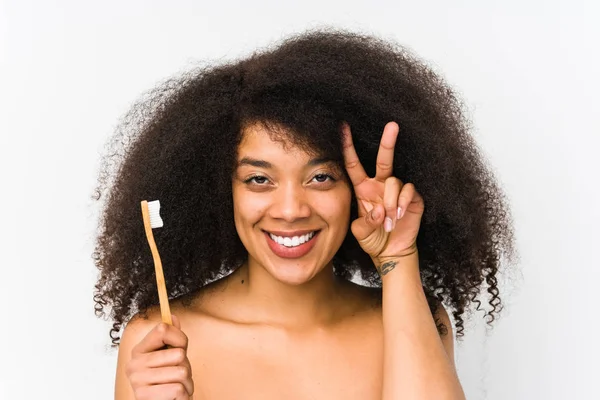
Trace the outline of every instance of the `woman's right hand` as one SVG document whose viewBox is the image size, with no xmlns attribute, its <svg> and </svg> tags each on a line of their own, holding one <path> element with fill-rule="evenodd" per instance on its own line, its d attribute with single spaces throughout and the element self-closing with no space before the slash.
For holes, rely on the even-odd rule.
<svg viewBox="0 0 600 400">
<path fill-rule="evenodd" d="M 191 366 L 187 356 L 188 338 L 180 329 L 180 322 L 176 316 L 172 314 L 173 326 L 161 322 L 154 327 L 132 350 L 130 359 L 126 366 L 126 373 L 137 400 L 191 400 L 194 389 Z"/>
</svg>

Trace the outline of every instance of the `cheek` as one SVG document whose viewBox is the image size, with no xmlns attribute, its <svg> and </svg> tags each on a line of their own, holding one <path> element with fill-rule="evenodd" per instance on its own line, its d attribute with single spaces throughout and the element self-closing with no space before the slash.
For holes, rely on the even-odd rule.
<svg viewBox="0 0 600 400">
<path fill-rule="evenodd" d="M 268 206 L 267 202 L 264 196 L 256 196 L 241 189 L 233 191 L 234 216 L 236 225 L 254 223 L 261 219 Z"/>
<path fill-rule="evenodd" d="M 345 230 L 344 226 L 349 225 L 350 208 L 351 202 L 351 192 L 347 189 L 345 190 L 340 190 L 333 193 L 326 199 L 322 199 L 318 202 L 321 215 L 328 221 L 330 226 L 335 226 Z"/>
</svg>

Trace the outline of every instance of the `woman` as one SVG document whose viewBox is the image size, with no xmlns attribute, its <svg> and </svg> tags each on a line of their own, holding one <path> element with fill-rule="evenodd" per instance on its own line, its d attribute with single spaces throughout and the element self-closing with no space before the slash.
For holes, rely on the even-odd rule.
<svg viewBox="0 0 600 400">
<path fill-rule="evenodd" d="M 465 397 L 455 370 L 452 326 L 444 305 L 452 310 L 458 337 L 463 334 L 463 315 L 471 303 L 481 306 L 480 292 L 487 287 L 490 325 L 501 308 L 497 279 L 501 253 L 510 259 L 514 254 L 511 220 L 504 197 L 470 136 L 458 99 L 440 78 L 405 49 L 377 39 L 339 31 L 316 31 L 290 38 L 274 49 L 258 52 L 243 60 L 192 72 L 162 84 L 128 114 L 114 141 L 101 174 L 98 196 L 106 199 L 94 260 L 100 271 L 95 296 L 97 314 L 104 315 L 107 306 L 114 322 L 111 337 L 119 347 L 115 399 L 293 399 L 461 399 Z M 152 261 L 143 230 L 138 201 L 160 199 L 165 227 L 154 231 L 163 261 L 174 326 L 162 325 Z"/>
</svg>

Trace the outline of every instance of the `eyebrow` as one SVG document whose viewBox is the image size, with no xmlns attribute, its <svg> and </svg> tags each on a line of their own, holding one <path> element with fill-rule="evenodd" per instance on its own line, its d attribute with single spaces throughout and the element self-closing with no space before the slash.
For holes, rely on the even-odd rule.
<svg viewBox="0 0 600 400">
<path fill-rule="evenodd" d="M 255 167 L 269 169 L 274 167 L 270 162 L 263 160 L 256 159 L 248 157 L 244 157 L 238 162 L 237 167 L 240 167 L 244 165 L 254 166 Z M 310 160 L 307 164 L 307 166 L 314 166 L 318 165 L 332 162 L 333 160 L 329 158 L 325 157 L 321 157 L 319 158 L 314 158 Z"/>
</svg>

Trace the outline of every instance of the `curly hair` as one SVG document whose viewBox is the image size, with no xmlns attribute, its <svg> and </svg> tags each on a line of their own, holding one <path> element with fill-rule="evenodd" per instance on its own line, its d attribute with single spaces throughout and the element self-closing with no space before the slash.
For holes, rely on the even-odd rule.
<svg viewBox="0 0 600 400">
<path fill-rule="evenodd" d="M 112 346 L 118 346 L 120 329 L 133 315 L 159 303 L 151 255 L 145 237 L 139 201 L 160 199 L 165 227 L 154 232 L 162 256 L 169 298 L 184 298 L 239 267 L 248 255 L 237 234 L 233 219 L 232 179 L 241 132 L 246 123 L 260 122 L 270 127 L 274 134 L 310 152 L 321 154 L 343 165 L 340 125 L 346 120 L 352 128 L 355 147 L 367 172 L 373 177 L 377 152 L 384 124 L 394 120 L 401 126 L 395 149 L 393 174 L 404 182 L 412 182 L 424 199 L 425 208 L 417 241 L 422 282 L 432 315 L 441 302 L 452 311 L 458 336 L 464 335 L 463 315 L 474 302 L 480 311 L 482 294 L 488 296 L 487 324 L 491 324 L 502 308 L 497 279 L 502 255 L 509 261 L 515 256 L 513 230 L 507 199 L 469 132 L 471 123 L 465 116 L 462 103 L 445 81 L 407 48 L 375 37 L 341 30 L 319 29 L 291 36 L 274 46 L 258 50 L 245 58 L 189 70 L 164 81 L 138 101 L 124 117 L 110 142 L 101 168 L 95 198 L 103 202 L 93 259 L 100 273 L 94 290 L 95 314 L 104 318 L 110 308 Z M 335 274 L 349 279 L 359 275 L 368 286 L 381 287 L 381 281 L 373 264 L 349 231 L 333 260 Z M 350 220 L 357 218 L 356 200 L 353 193 Z"/>
</svg>

